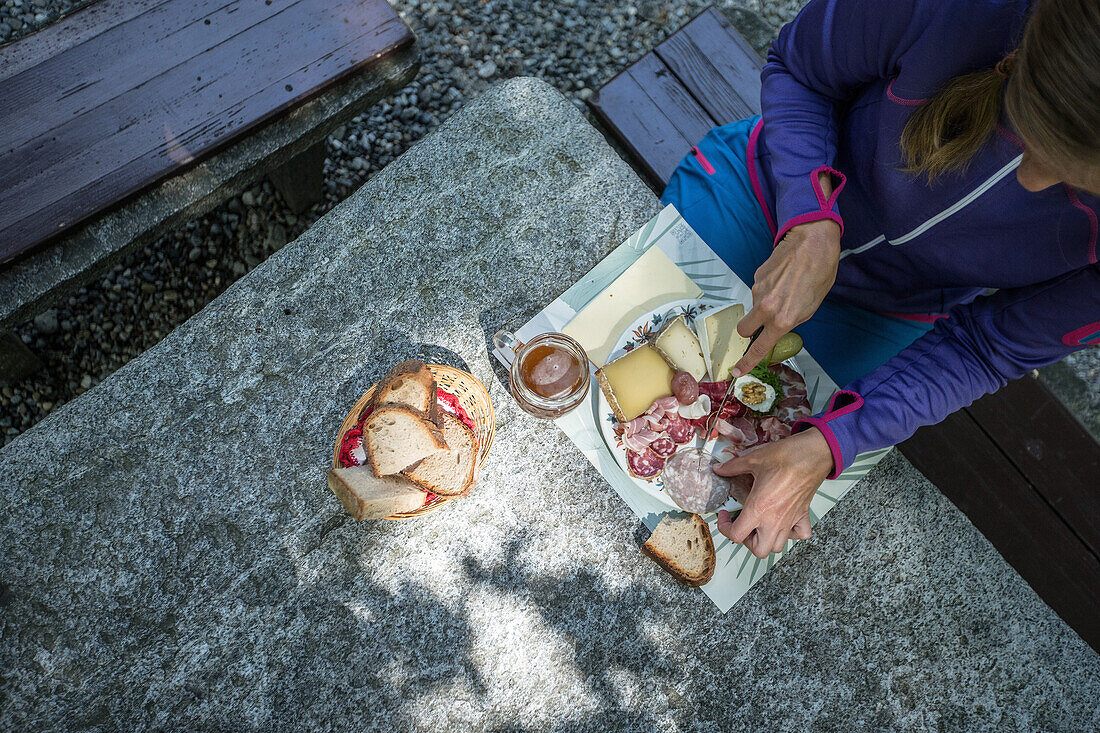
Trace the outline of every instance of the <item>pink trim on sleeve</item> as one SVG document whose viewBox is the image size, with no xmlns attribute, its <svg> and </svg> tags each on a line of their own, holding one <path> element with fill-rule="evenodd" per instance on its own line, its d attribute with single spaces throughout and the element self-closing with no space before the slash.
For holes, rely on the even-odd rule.
<svg viewBox="0 0 1100 733">
<path fill-rule="evenodd" d="M 822 165 L 810 173 L 810 181 L 821 211 L 807 213 L 796 216 L 787 221 L 779 232 L 775 233 L 773 245 L 777 246 L 790 229 L 801 224 L 828 219 L 837 223 L 840 227 L 842 236 L 844 231 L 843 219 L 837 213 L 832 211 L 839 195 L 846 184 L 846 176 L 838 171 L 826 165 Z M 820 176 L 824 172 L 838 180 L 830 196 L 826 198 L 820 183 Z"/>
<path fill-rule="evenodd" d="M 792 427 L 792 433 L 801 432 L 809 427 L 816 427 L 824 437 L 830 449 L 834 462 L 834 467 L 827 479 L 837 479 L 843 467 L 843 458 L 838 441 L 826 422 L 819 418 L 810 417 L 796 421 Z"/>
<path fill-rule="evenodd" d="M 814 170 L 811 174 L 811 184 L 818 200 L 820 206 L 823 210 L 828 209 L 832 209 L 836 202 L 839 195 L 846 185 L 846 176 L 842 173 L 834 169 L 829 166 L 823 165 Z M 820 184 L 820 175 L 827 172 L 831 177 L 839 179 L 839 184 L 835 185 L 831 195 L 826 199 Z"/>
<path fill-rule="evenodd" d="M 746 154 L 746 160 L 752 187 L 759 206 L 774 237 L 777 230 L 776 224 L 773 216 L 765 201 L 763 192 L 756 169 L 756 154 L 757 140 L 762 129 L 763 118 L 753 127 L 748 140 Z"/>
<path fill-rule="evenodd" d="M 893 87 L 896 80 L 896 76 L 889 84 L 886 91 L 887 97 L 894 103 L 904 106 L 920 106 L 930 100 L 928 98 L 916 99 L 907 99 L 897 96 L 893 91 Z"/>
<path fill-rule="evenodd" d="M 825 211 L 811 212 L 794 217 L 788 221 L 776 236 L 774 242 L 776 246 L 790 229 L 798 225 L 827 219 L 835 222 L 840 226 L 842 236 L 844 229 L 844 224 L 842 218 L 834 212 L 829 210 L 823 210 Z"/>
<path fill-rule="evenodd" d="M 850 390 L 839 390 L 831 399 L 827 410 L 821 415 L 821 419 L 828 421 L 852 412 L 863 406 L 864 400 L 860 394 Z M 836 408 L 836 403 L 840 397 L 848 397 L 853 398 L 852 402 L 840 408 Z"/>
<path fill-rule="evenodd" d="M 1095 211 L 1081 202 L 1075 189 L 1063 183 L 1063 187 L 1072 205 L 1085 213 L 1089 217 L 1090 236 L 1088 250 L 1088 256 L 1090 264 L 1097 264 L 1097 258 L 1098 218 Z"/>
</svg>

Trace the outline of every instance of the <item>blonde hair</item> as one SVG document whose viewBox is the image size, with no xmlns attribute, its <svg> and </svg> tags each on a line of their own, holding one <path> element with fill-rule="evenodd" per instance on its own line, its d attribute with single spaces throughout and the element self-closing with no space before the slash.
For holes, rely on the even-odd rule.
<svg viewBox="0 0 1100 733">
<path fill-rule="evenodd" d="M 1054 163 L 1069 164 L 1100 162 L 1100 3 L 1095 0 L 1040 0 L 1029 20 L 1020 47 L 995 67 L 954 78 L 915 111 L 902 132 L 901 147 L 906 171 L 927 175 L 930 184 L 947 172 L 965 172 L 970 161 L 994 131 L 1002 112 L 1002 97 L 1010 123 L 1022 137 Z"/>
</svg>

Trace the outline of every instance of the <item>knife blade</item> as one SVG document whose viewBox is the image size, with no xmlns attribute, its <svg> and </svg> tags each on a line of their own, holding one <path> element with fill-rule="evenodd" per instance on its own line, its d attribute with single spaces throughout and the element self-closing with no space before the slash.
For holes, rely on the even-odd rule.
<svg viewBox="0 0 1100 733">
<path fill-rule="evenodd" d="M 727 403 L 733 391 L 735 380 L 731 377 L 729 384 L 717 410 L 713 414 L 707 424 L 704 438 L 705 442 L 710 440 L 711 433 L 715 426 L 719 415 L 721 411 Z M 760 326 L 750 338 L 748 346 L 746 348 L 746 353 L 762 333 L 764 327 Z"/>
</svg>

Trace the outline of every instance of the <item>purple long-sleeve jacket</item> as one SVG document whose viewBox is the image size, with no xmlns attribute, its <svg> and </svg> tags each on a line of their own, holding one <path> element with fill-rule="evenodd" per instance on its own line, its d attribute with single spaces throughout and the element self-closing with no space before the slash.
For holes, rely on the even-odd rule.
<svg viewBox="0 0 1100 733">
<path fill-rule="evenodd" d="M 832 448 L 837 475 L 861 452 L 892 445 L 1031 370 L 1100 341 L 1100 268 L 1097 264 L 1098 198 L 1061 184 L 1033 194 L 1021 187 L 1014 175 L 1023 149 L 1005 121 L 961 175 L 947 174 L 930 187 L 925 177 L 903 172 L 899 142 L 904 125 L 916 108 L 954 76 L 993 66 L 1018 44 L 1032 3 L 1025 0 L 813 0 L 781 32 L 763 69 L 763 121 L 749 141 L 757 196 L 778 241 L 792 225 L 829 217 L 842 225 L 842 254 L 832 296 L 869 310 L 936 321 L 933 329 L 884 365 L 847 386 L 825 413 L 805 421 L 820 428 Z M 831 171 L 837 192 L 827 199 L 816 182 L 821 171 Z"/>
</svg>

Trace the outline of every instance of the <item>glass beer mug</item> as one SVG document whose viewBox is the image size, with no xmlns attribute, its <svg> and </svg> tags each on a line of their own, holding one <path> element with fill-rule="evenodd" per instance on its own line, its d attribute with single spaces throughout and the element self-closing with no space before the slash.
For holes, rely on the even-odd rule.
<svg viewBox="0 0 1100 733">
<path fill-rule="evenodd" d="M 511 393 L 523 410 L 536 417 L 550 419 L 561 417 L 582 403 L 589 391 L 590 379 L 587 355 L 579 343 L 565 334 L 553 332 L 541 334 L 524 343 L 519 341 L 511 331 L 501 330 L 494 337 L 494 345 L 511 358 L 509 378 Z"/>
</svg>

